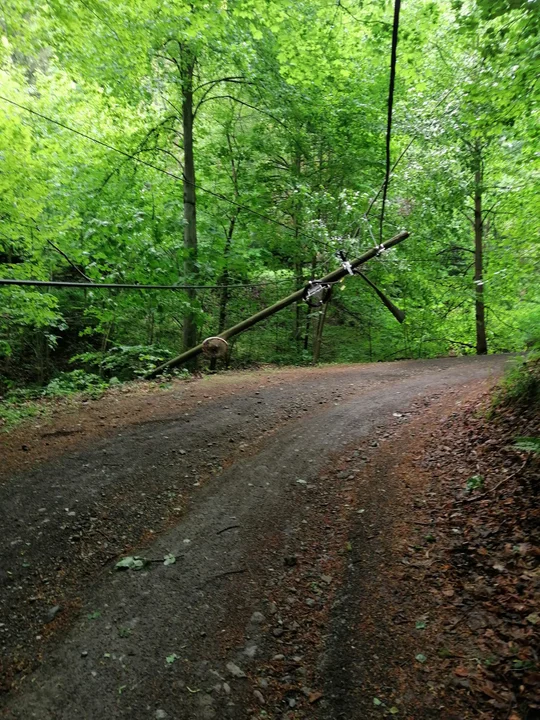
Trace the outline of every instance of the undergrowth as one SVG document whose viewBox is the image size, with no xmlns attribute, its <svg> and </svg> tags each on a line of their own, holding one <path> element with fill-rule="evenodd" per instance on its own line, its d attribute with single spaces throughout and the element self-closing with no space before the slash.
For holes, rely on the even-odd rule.
<svg viewBox="0 0 540 720">
<path fill-rule="evenodd" d="M 71 399 L 98 399 L 110 388 L 125 384 L 115 376 L 106 380 L 97 374 L 78 369 L 68 372 L 60 373 L 44 387 L 18 388 L 8 390 L 0 399 L 0 430 L 6 431 L 12 429 L 29 418 L 48 415 L 59 400 Z M 179 370 L 171 373 L 166 379 L 190 377 L 189 371 Z M 159 389 L 167 389 L 171 384 L 162 379 L 159 384 Z"/>
<path fill-rule="evenodd" d="M 492 403 L 492 410 L 512 406 L 529 408 L 540 404 L 540 350 L 535 349 L 526 356 L 516 361 L 514 365 L 506 374 L 493 396 Z"/>
<path fill-rule="evenodd" d="M 153 345 L 143 345 L 111 347 L 106 353 L 88 352 L 71 358 L 70 362 L 82 363 L 85 367 L 57 374 L 45 386 L 15 387 L 13 382 L 0 375 L 0 388 L 8 387 L 0 399 L 0 429 L 9 430 L 29 418 L 48 414 L 52 404 L 60 399 L 78 396 L 95 399 L 99 398 L 108 388 L 121 385 L 125 382 L 142 378 L 169 357 L 170 353 Z M 191 374 L 186 370 L 176 370 L 166 376 L 188 378 Z M 167 385 L 162 383 L 159 388 L 166 389 Z"/>
</svg>

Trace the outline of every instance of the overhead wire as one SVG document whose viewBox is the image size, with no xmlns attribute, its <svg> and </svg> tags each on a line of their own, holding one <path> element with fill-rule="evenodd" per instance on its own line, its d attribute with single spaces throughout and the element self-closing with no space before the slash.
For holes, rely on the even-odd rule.
<svg viewBox="0 0 540 720">
<path fill-rule="evenodd" d="M 414 134 L 391 167 L 388 182 L 404 157 L 420 134 L 418 130 Z M 363 219 L 367 219 L 370 213 L 384 188 L 385 181 L 383 181 L 376 194 L 371 200 L 365 213 L 364 214 Z M 456 89 L 458 85 L 455 85 L 444 93 L 434 106 L 431 112 L 437 109 Z"/>
<path fill-rule="evenodd" d="M 184 177 L 160 167 L 139 157 L 84 132 L 10 99 L 0 94 L 0 100 L 82 137 L 107 149 L 122 155 L 142 165 L 164 174 L 176 180 L 184 182 L 198 190 L 230 204 L 231 205 L 278 226 L 282 227 L 288 231 L 306 238 L 319 244 L 327 245 L 326 241 L 320 239 L 291 227 L 287 224 L 258 211 L 199 184 L 188 180 Z"/>
<path fill-rule="evenodd" d="M 305 238 L 328 247 L 329 243 L 290 226 L 278 220 L 194 182 L 188 180 L 184 175 L 180 176 L 117 147 L 8 98 L 0 94 L 0 100 L 75 134 L 138 163 L 179 181 L 189 184 L 194 188 L 226 202 L 235 207 Z M 397 55 L 397 48 L 401 0 L 395 0 L 392 36 L 392 43 L 386 138 L 386 164 L 385 177 L 382 187 L 383 196 L 380 220 L 379 242 L 382 243 L 382 236 L 386 199 L 391 173 L 412 144 L 412 140 L 398 159 L 394 167 L 390 166 L 390 151 L 394 93 Z M 107 284 L 100 283 L 101 287 L 118 287 L 148 289 L 204 289 L 216 288 L 220 286 L 150 286 Z M 365 220 L 381 192 L 380 188 L 364 216 Z M 340 3 L 338 3 L 331 27 L 332 31 Z M 261 284 L 255 284 L 243 285 L 243 287 L 253 287 Z M 89 283 L 94 288 L 98 283 Z M 7 281 L 3 284 L 16 284 Z M 83 286 L 83 282 L 74 285 Z"/>
<path fill-rule="evenodd" d="M 210 285 L 159 285 L 128 283 L 111 283 L 89 282 L 61 281 L 45 281 L 22 279 L 0 279 L 0 286 L 26 286 L 72 288 L 103 289 L 125 289 L 148 290 L 202 290 L 252 288 L 276 285 L 295 282 L 303 278 L 292 277 L 280 280 L 255 283 L 222 284 Z"/>
</svg>

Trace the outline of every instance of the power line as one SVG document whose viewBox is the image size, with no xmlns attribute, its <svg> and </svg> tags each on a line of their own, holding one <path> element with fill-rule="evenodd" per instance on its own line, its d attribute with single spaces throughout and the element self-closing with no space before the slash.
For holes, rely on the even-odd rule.
<svg viewBox="0 0 540 720">
<path fill-rule="evenodd" d="M 396 69 L 399 22 L 401 0 L 395 0 L 392 37 L 389 90 L 388 101 L 387 126 L 386 135 L 386 165 L 380 221 L 379 236 L 379 241 L 382 242 L 383 225 L 388 186 L 389 185 L 391 170 L 391 136 L 393 109 Z"/>
<path fill-rule="evenodd" d="M 162 173 L 176 180 L 184 182 L 199 190 L 262 219 L 279 226 L 291 232 L 318 243 L 327 244 L 323 241 L 291 227 L 288 225 L 267 215 L 235 201 L 223 195 L 198 184 L 190 181 L 185 178 L 142 159 L 139 157 L 85 133 L 79 130 L 5 97 L 0 94 L 0 100 L 12 105 L 46 121 L 56 125 L 90 141 L 124 156 L 140 164 Z"/>
<path fill-rule="evenodd" d="M 225 289 L 252 288 L 294 282 L 303 278 L 289 278 L 281 280 L 257 283 L 218 285 L 157 285 L 126 283 L 104 283 L 65 281 L 44 281 L 20 279 L 0 279 L 0 286 L 30 286 L 45 287 L 105 289 L 150 290 L 202 290 Z"/>
</svg>

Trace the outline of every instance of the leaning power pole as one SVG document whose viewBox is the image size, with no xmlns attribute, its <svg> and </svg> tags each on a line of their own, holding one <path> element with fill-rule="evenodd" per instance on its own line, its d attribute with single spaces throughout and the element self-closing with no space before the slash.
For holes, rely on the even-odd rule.
<svg viewBox="0 0 540 720">
<path fill-rule="evenodd" d="M 256 324 L 282 310 L 292 304 L 304 299 L 305 288 L 301 288 L 290 295 L 280 300 L 276 303 L 264 309 L 243 321 L 225 330 L 212 340 L 227 342 L 231 338 L 247 330 Z M 203 352 L 205 343 L 200 343 L 176 357 L 162 364 L 146 375 L 148 379 L 160 374 L 165 370 L 185 364 Z M 397 245 L 409 237 L 409 232 L 403 231 L 386 242 L 371 249 L 358 258 L 349 263 L 352 269 L 364 264 L 384 251 Z M 325 285 L 337 282 L 350 274 L 347 269 L 341 267 L 316 282 Z"/>
</svg>

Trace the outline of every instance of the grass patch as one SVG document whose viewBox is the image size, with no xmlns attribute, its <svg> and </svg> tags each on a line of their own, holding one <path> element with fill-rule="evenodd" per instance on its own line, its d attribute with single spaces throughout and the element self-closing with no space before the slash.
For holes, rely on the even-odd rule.
<svg viewBox="0 0 540 720">
<path fill-rule="evenodd" d="M 35 417 L 42 417 L 50 414 L 55 401 L 76 395 L 94 398 L 99 398 L 110 385 L 97 375 L 78 370 L 70 372 L 61 373 L 44 387 L 24 388 L 9 390 L 0 401 L 0 429 L 5 432 L 19 425 L 26 420 Z"/>
<path fill-rule="evenodd" d="M 41 402 L 37 401 L 27 401 L 22 403 L 19 401 L 11 401 L 8 400 L 0 402 L 0 430 L 5 431 L 12 429 L 26 420 L 33 417 L 42 416 L 46 415 L 50 412 L 50 408 Z"/>
</svg>

